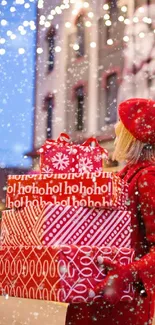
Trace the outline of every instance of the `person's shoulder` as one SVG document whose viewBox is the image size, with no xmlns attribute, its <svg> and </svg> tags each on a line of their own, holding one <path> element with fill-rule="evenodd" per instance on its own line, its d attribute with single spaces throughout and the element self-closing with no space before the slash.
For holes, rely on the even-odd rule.
<svg viewBox="0 0 155 325">
<path fill-rule="evenodd" d="M 145 189 L 149 189 L 149 191 L 153 191 L 155 188 L 155 165 L 151 165 L 141 170 L 140 174 L 139 172 L 138 183 L 138 187 L 140 187 L 144 189 L 145 191 Z"/>
</svg>

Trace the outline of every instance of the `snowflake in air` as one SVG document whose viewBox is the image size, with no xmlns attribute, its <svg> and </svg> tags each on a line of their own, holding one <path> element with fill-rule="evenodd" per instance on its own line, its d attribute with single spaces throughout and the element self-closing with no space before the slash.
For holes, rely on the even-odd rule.
<svg viewBox="0 0 155 325">
<path fill-rule="evenodd" d="M 86 157 L 82 157 L 79 162 L 79 172 L 91 172 L 93 168 L 92 160 Z"/>
<path fill-rule="evenodd" d="M 60 152 L 56 154 L 52 159 L 53 167 L 54 167 L 60 170 L 64 170 L 67 166 L 68 168 L 69 163 L 69 159 L 68 156 Z"/>
</svg>

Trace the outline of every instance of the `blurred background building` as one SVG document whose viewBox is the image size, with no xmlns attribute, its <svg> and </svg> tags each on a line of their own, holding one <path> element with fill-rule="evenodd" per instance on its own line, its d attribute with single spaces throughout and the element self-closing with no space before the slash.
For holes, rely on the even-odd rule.
<svg viewBox="0 0 155 325">
<path fill-rule="evenodd" d="M 34 107 L 32 150 L 26 154 L 33 159 L 33 169 L 38 169 L 38 156 L 37 151 L 47 138 L 57 138 L 60 133 L 66 131 L 74 142 L 82 142 L 88 137 L 94 135 L 103 147 L 107 148 L 111 156 L 114 145 L 114 126 L 117 120 L 117 109 L 119 102 L 132 97 L 149 97 L 155 100 L 155 0 L 96 0 L 39 0 L 35 2 L 37 8 L 36 27 L 34 21 L 23 21 L 24 30 L 20 28 L 22 34 L 26 33 L 25 26 L 29 24 L 32 29 L 36 28 L 36 44 L 33 44 L 36 53 L 35 72 Z M 0 171 L 1 189 L 5 188 L 7 174 L 28 172 L 31 167 L 21 165 L 16 168 L 9 169 L 2 167 Z M 110 159 L 105 167 L 116 171 L 121 167 Z M 4 205 L 5 191 L 0 192 L 0 202 Z"/>
<path fill-rule="evenodd" d="M 36 159 L 36 151 L 44 142 L 48 138 L 57 138 L 60 132 L 64 131 L 68 133 L 75 142 L 81 142 L 91 135 L 95 135 L 101 144 L 111 153 L 114 145 L 114 125 L 117 120 L 117 106 L 120 101 L 132 97 L 148 97 L 155 98 L 154 86 L 155 50 L 155 1 L 114 0 L 104 1 L 65 0 L 61 2 L 38 0 L 37 32 L 37 50 L 34 123 L 33 151 L 27 154 Z M 118 163 L 110 161 L 109 166 L 116 170 Z M 38 161 L 34 159 L 34 167 L 37 168 Z"/>
</svg>

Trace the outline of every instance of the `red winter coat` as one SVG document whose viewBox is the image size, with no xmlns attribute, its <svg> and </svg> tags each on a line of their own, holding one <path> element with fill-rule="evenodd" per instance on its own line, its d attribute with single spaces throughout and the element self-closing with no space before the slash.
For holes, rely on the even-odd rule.
<svg viewBox="0 0 155 325">
<path fill-rule="evenodd" d="M 134 248 L 136 253 L 136 257 L 144 256 L 150 249 L 152 250 L 155 243 L 155 165 L 149 162 L 140 162 L 131 166 L 127 165 L 118 175 L 129 183 L 129 209 L 132 213 L 132 248 Z M 146 275 L 143 279 L 143 285 L 147 287 L 147 293 L 143 297 L 139 295 L 140 290 L 140 286 L 137 288 L 136 297 L 132 302 L 120 302 L 115 305 L 110 305 L 102 301 L 98 303 L 97 302 L 90 304 L 69 304 L 66 321 L 66 325 L 122 325 L 126 323 L 129 325 L 143 325 L 152 324 L 148 321 L 151 321 L 153 313 L 153 296 L 151 290 L 153 284 L 155 287 L 155 268 L 150 282 L 150 272 L 148 279 Z"/>
</svg>

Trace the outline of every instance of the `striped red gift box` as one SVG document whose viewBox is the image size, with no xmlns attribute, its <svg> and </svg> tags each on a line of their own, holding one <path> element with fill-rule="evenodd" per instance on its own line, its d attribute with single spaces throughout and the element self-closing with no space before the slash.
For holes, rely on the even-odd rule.
<svg viewBox="0 0 155 325">
<path fill-rule="evenodd" d="M 121 210 L 114 210 L 79 207 L 56 205 L 50 203 L 42 206 L 36 206 L 30 205 L 20 209 L 3 211 L 2 220 L 2 245 L 43 245 L 47 246 L 68 244 L 83 245 L 88 245 L 125 247 L 129 248 L 131 243 L 131 217 L 130 212 Z"/>
</svg>

